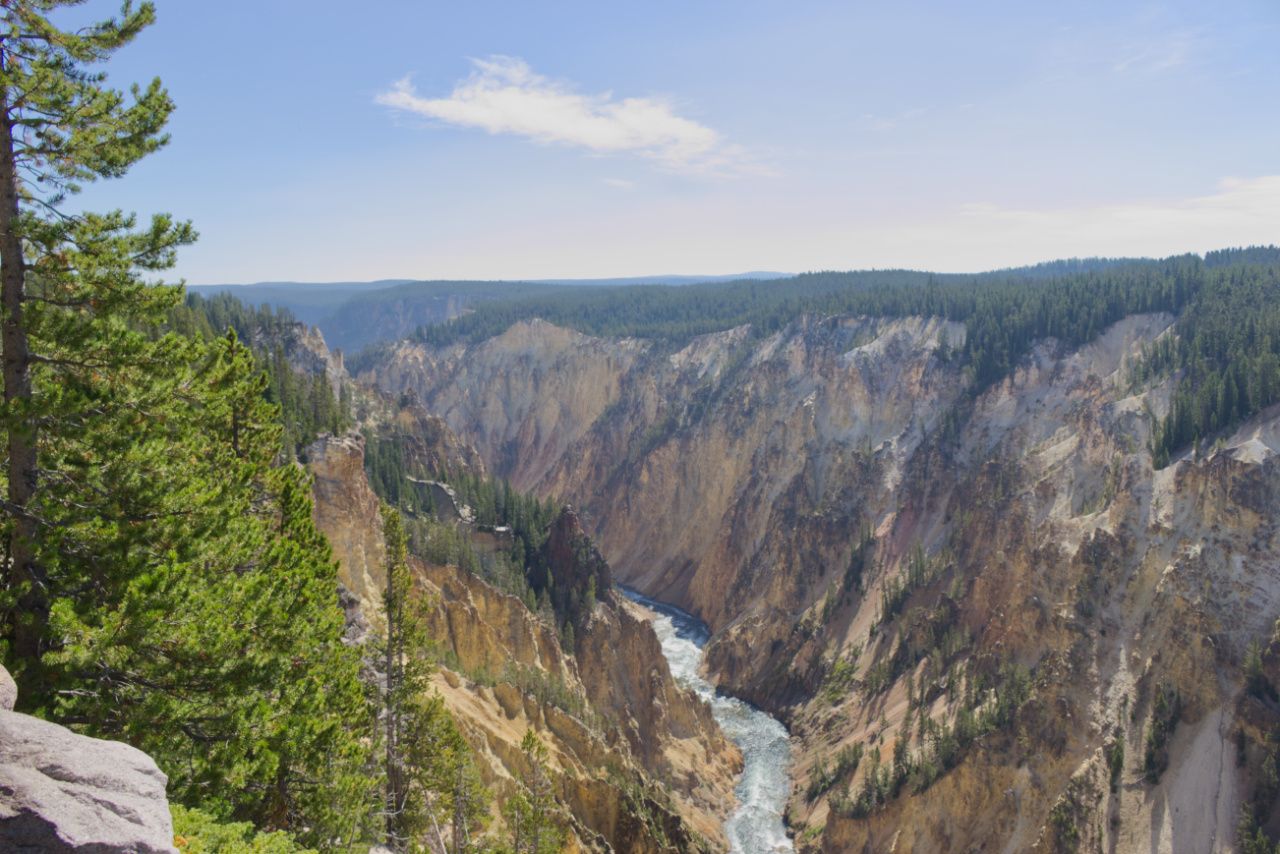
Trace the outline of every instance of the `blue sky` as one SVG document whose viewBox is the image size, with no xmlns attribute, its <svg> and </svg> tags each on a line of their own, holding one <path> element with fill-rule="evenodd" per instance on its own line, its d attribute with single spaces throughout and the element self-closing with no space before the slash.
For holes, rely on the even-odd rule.
<svg viewBox="0 0 1280 854">
<path fill-rule="evenodd" d="M 1275 0 L 1149 3 L 903 2 L 454 2 L 287 0 L 158 0 L 159 22 L 108 66 L 118 86 L 160 75 L 177 103 L 170 146 L 120 180 L 94 186 L 81 197 L 85 206 L 171 212 L 194 221 L 203 238 L 183 253 L 177 272 L 193 283 L 384 278 L 535 278 L 905 266 L 943 270 L 976 270 L 1075 255 L 1164 254 L 1280 240 L 1280 8 Z M 117 4 L 94 0 L 77 17 Z"/>
</svg>

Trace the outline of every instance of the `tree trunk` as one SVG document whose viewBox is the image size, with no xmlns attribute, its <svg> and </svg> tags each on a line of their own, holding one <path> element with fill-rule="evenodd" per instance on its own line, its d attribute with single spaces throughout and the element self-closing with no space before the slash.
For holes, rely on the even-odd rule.
<svg viewBox="0 0 1280 854">
<path fill-rule="evenodd" d="M 19 229 L 19 182 L 13 134 L 14 125 L 9 91 L 0 87 L 0 304 L 3 310 L 3 322 L 0 326 L 0 348 L 3 354 L 3 397 L 9 417 L 7 428 L 7 512 L 13 521 L 8 544 L 9 584 L 18 590 L 18 611 L 13 622 L 13 652 L 29 668 L 38 663 L 49 612 L 47 581 L 35 558 L 36 521 L 28 512 L 37 484 L 36 428 L 29 413 L 23 412 L 32 397 L 29 344 L 23 316 L 26 266 Z M 15 408 L 21 417 L 13 418 Z"/>
<path fill-rule="evenodd" d="M 385 663 L 385 692 L 386 714 L 385 722 L 386 774 L 386 818 L 385 831 L 387 847 L 396 852 L 407 850 L 402 832 L 405 797 L 399 745 L 401 733 L 400 714 L 402 676 L 400 658 L 399 592 L 395 588 L 395 568 L 389 565 L 385 600 L 386 604 L 387 632 Z"/>
</svg>

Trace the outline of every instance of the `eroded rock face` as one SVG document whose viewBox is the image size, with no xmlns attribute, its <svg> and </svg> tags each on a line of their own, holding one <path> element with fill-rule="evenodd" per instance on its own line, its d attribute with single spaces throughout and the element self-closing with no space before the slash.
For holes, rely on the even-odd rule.
<svg viewBox="0 0 1280 854">
<path fill-rule="evenodd" d="M 557 522 L 551 548 L 555 585 L 585 584 L 587 572 L 597 579 L 601 599 L 588 609 L 582 597 L 576 600 L 583 612 L 576 657 L 564 651 L 556 627 L 540 619 L 520 600 L 455 567 L 430 565 L 413 558 L 410 566 L 432 605 L 427 629 L 450 661 L 435 683 L 476 753 L 483 779 L 502 797 L 513 789 L 524 763 L 519 742 L 531 727 L 548 746 L 560 802 L 566 807 L 578 849 L 646 852 L 719 850 L 725 846 L 721 825 L 734 805 L 733 788 L 742 763 L 736 749 L 723 737 L 704 702 L 676 685 L 651 627 L 608 593 L 607 567 L 571 512 Z M 363 443 L 357 437 L 323 439 L 310 449 L 318 526 L 333 540 L 344 585 L 363 585 L 362 603 L 385 582 L 378 506 L 363 472 Z"/>
<path fill-rule="evenodd" d="M 963 341 L 964 329 L 936 320 L 804 319 L 765 339 L 735 329 L 697 339 L 678 353 L 662 354 L 643 342 L 596 339 L 530 322 L 481 344 L 434 351 L 405 344 L 366 376 L 390 390 L 410 388 L 480 450 L 492 469 L 523 487 L 573 501 L 619 579 L 704 617 L 716 633 L 706 653 L 713 679 L 786 719 L 795 737 L 797 782 L 789 813 L 801 847 L 828 851 L 1051 850 L 1074 833 L 1082 846 L 1117 852 L 1231 849 L 1239 807 L 1249 796 L 1257 750 L 1236 748 L 1242 659 L 1250 642 L 1269 640 L 1280 605 L 1280 410 L 1264 413 L 1219 444 L 1154 471 L 1148 451 L 1151 417 L 1168 411 L 1169 382 L 1133 389 L 1128 366 L 1173 324 L 1169 315 L 1128 317 L 1076 352 L 1044 341 L 1006 381 L 972 396 L 961 368 L 938 345 Z M 1030 671 L 1033 690 L 1008 727 L 985 736 L 929 786 L 908 785 L 865 817 L 832 805 L 835 794 L 861 790 L 870 761 L 810 799 L 805 789 L 843 746 L 879 750 L 886 768 L 901 742 L 909 759 L 924 757 L 935 736 L 924 728 L 953 725 L 962 706 L 995 703 L 990 685 L 966 702 L 965 689 L 1016 665 Z M 1144 746 L 1159 694 L 1168 688 L 1181 698 L 1162 778 L 1146 780 Z M 917 555 L 929 565 L 924 580 L 884 611 Z M 1128 746 L 1111 792 L 1109 757 L 1120 737 Z"/>
<path fill-rule="evenodd" d="M 314 517 L 317 527 L 328 539 L 339 562 L 339 581 L 360 606 L 364 619 L 372 626 L 382 625 L 382 599 L 386 584 L 385 549 L 379 499 L 369 486 L 364 470 L 364 438 L 358 432 L 341 437 L 323 436 L 307 448 L 308 468 L 313 477 Z"/>
<path fill-rule="evenodd" d="M 165 792 L 167 779 L 148 755 L 128 745 L 81 736 L 55 724 L 0 708 L 0 850 L 7 852 L 85 852 L 93 854 L 124 852 L 155 854 L 173 852 L 173 827 Z M 13 682 L 0 667 L 0 684 Z"/>
<path fill-rule="evenodd" d="M 321 375 L 327 380 L 336 399 L 347 376 L 342 352 L 329 349 L 319 329 L 300 322 L 287 325 L 256 329 L 251 332 L 255 347 L 269 353 L 280 350 L 291 368 L 296 372 L 310 376 Z"/>
<path fill-rule="evenodd" d="M 542 481 L 563 455 L 621 394 L 621 381 L 648 351 L 648 345 L 635 341 L 605 342 L 539 321 L 515 325 L 502 335 L 471 350 L 460 346 L 438 351 L 409 344 L 397 345 L 392 354 L 371 373 L 361 376 L 392 395 L 414 390 L 426 410 L 443 419 L 453 431 L 476 448 L 492 472 L 509 478 L 515 486 L 526 491 Z"/>
<path fill-rule="evenodd" d="M 529 612 L 521 601 L 455 568 L 414 563 L 435 604 L 429 633 L 452 653 L 460 672 L 446 671 L 437 681 L 456 719 L 478 750 L 487 783 L 501 788 L 509 786 L 521 767 L 520 739 L 531 727 L 549 747 L 562 799 L 581 826 L 580 841 L 590 849 L 596 834 L 617 851 L 704 850 L 700 836 L 717 851 L 724 846 L 722 826 L 734 804 L 733 788 L 742 766 L 739 754 L 720 732 L 704 702 L 675 684 L 651 627 L 632 611 L 629 603 L 597 603 L 577 638 L 575 656 L 563 652 L 556 631 Z M 654 837 L 630 800 L 654 784 L 666 796 L 645 806 L 650 815 L 666 825 L 667 842 Z M 529 682 L 528 688 L 506 680 L 511 676 Z M 539 697 L 537 684 L 555 689 Z"/>
<path fill-rule="evenodd" d="M 495 474 L 510 478 L 517 487 L 573 501 L 619 580 L 692 612 L 718 632 L 731 625 L 754 654 L 718 664 L 729 687 L 761 703 L 758 685 L 775 664 L 763 654 L 793 634 L 795 619 L 848 559 L 850 541 L 863 521 L 891 512 L 907 459 L 965 391 L 959 367 L 938 356 L 940 343 L 963 344 L 964 327 L 939 320 L 832 318 L 804 320 L 763 340 L 752 339 L 746 327 L 699 337 L 675 354 L 659 354 L 645 341 L 596 339 L 538 321 L 521 323 L 481 345 L 436 350 L 403 343 L 386 363 L 361 376 L 393 393 L 410 389 L 478 449 Z"/>
</svg>

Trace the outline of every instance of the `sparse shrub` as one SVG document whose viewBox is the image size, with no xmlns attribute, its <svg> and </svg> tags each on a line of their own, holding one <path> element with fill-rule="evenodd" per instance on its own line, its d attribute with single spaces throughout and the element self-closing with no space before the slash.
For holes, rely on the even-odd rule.
<svg viewBox="0 0 1280 854">
<path fill-rule="evenodd" d="M 1159 687 L 1154 698 L 1151 717 L 1147 732 L 1144 760 L 1144 772 L 1148 783 L 1157 784 L 1168 763 L 1168 745 L 1181 713 L 1181 699 L 1176 689 L 1166 684 Z"/>
<path fill-rule="evenodd" d="M 1118 727 L 1112 739 L 1107 745 L 1105 750 L 1110 777 L 1110 789 L 1112 793 L 1118 792 L 1124 765 L 1125 753 L 1125 742 L 1123 734 Z"/>
</svg>

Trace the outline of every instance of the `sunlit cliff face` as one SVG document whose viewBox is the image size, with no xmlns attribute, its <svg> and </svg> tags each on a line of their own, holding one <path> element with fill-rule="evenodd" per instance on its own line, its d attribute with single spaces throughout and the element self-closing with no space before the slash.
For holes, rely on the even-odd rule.
<svg viewBox="0 0 1280 854">
<path fill-rule="evenodd" d="M 1210 775 L 1212 755 L 1229 755 L 1242 652 L 1280 613 L 1280 551 L 1274 520 L 1277 482 L 1275 413 L 1265 414 L 1216 447 L 1155 472 L 1147 448 L 1150 416 L 1167 410 L 1168 383 L 1132 388 L 1127 367 L 1173 322 L 1167 315 L 1129 317 L 1074 353 L 1045 341 L 1010 378 L 972 398 L 962 369 L 938 355 L 939 337 L 963 341 L 963 330 L 934 320 L 805 319 L 766 339 L 735 330 L 699 338 L 677 353 L 663 353 L 647 342 L 597 339 L 537 322 L 523 323 L 480 345 L 433 350 L 404 344 L 365 377 L 392 391 L 412 389 L 478 450 L 492 469 L 522 486 L 574 501 L 620 580 L 707 619 L 715 635 L 705 651 L 711 679 L 782 717 L 794 732 L 796 784 L 788 812 L 801 844 L 836 851 L 869 846 L 927 850 L 996 841 L 1021 849 L 1051 842 L 1067 818 L 1119 851 L 1146 850 L 1176 835 L 1212 846 L 1248 787 L 1248 765 Z M 803 795 L 818 759 L 858 742 L 890 764 L 898 738 L 909 739 L 907 756 L 927 757 L 921 719 L 949 727 L 963 708 L 995 701 L 964 695 L 1014 665 L 1027 671 L 1033 689 L 1006 729 L 991 733 L 928 787 L 907 787 L 866 818 L 830 808 L 839 785 L 811 800 Z M 1183 701 L 1161 781 L 1144 783 L 1144 745 L 1158 688 L 1175 685 Z M 886 594 L 904 581 L 917 552 L 927 570 L 885 615 Z M 1113 794 L 1106 752 L 1119 732 L 1129 747 Z M 843 782 L 856 796 L 867 774 L 865 764 Z M 854 572 L 853 553 L 865 534 L 871 544 Z"/>
</svg>

